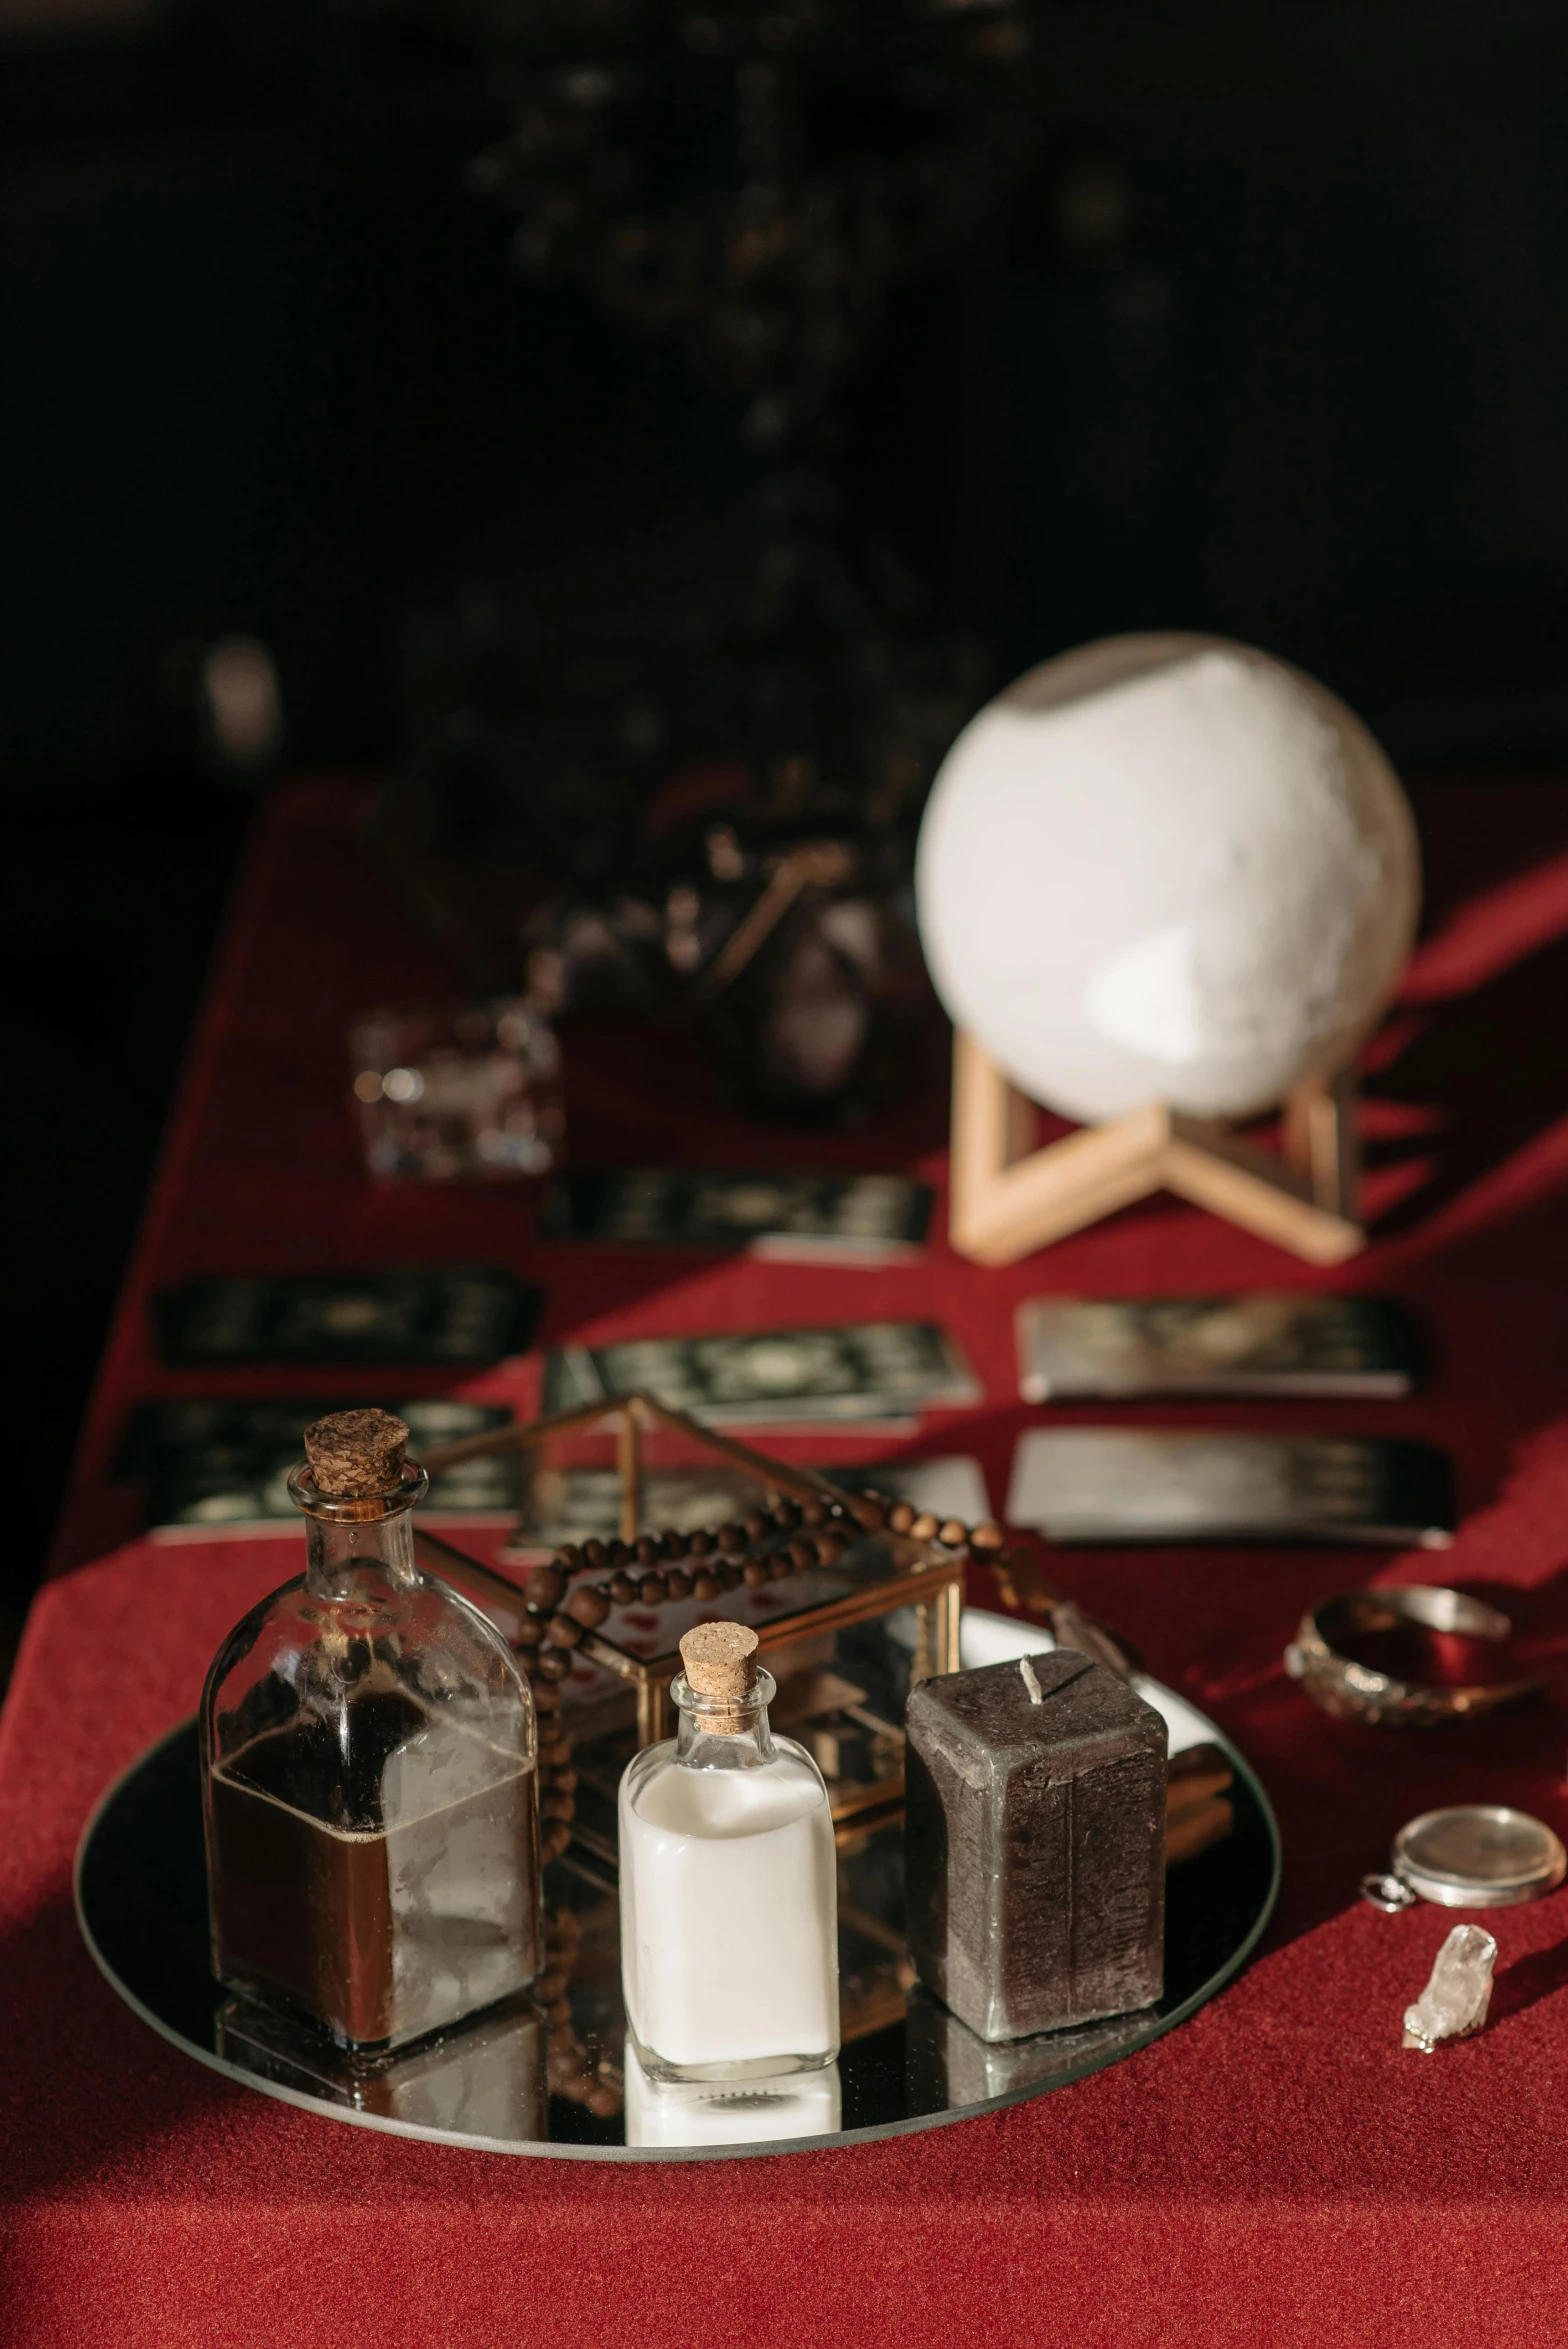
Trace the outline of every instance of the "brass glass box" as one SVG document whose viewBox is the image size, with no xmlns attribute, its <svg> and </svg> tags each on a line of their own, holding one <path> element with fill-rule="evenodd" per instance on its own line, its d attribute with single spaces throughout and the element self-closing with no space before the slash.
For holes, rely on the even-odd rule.
<svg viewBox="0 0 1568 2349">
<path fill-rule="evenodd" d="M 900 1531 L 891 1520 L 913 1518 L 811 1469 L 777 1461 L 641 1394 L 479 1434 L 429 1456 L 436 1470 L 510 1448 L 525 1453 L 525 1513 L 505 1559 L 519 1570 L 518 1584 L 426 1531 L 415 1536 L 424 1562 L 490 1613 L 526 1663 L 537 1662 L 538 1609 L 529 1623 L 530 1570 L 568 1563 L 563 1606 L 587 1585 L 606 1592 L 612 1553 L 655 1533 L 684 1535 L 718 1564 L 743 1566 L 733 1586 L 698 1597 L 678 1572 L 675 1592 L 648 1603 L 640 1589 L 613 1602 L 574 1639 L 558 1714 L 576 1772 L 574 1835 L 592 1846 L 605 1831 L 594 1800 L 631 1751 L 670 1734 L 669 1687 L 680 1666 L 678 1640 L 698 1620 L 722 1618 L 748 1623 L 781 1690 L 774 1718 L 809 1745 L 827 1780 L 836 1822 L 895 1811 L 903 1798 L 903 1703 L 911 1685 L 956 1668 L 968 1531 L 917 1519 Z M 802 1519 L 826 1529 L 816 1557 L 799 1536 Z M 637 1561 L 626 1559 L 621 1588 L 638 1579 Z"/>
</svg>

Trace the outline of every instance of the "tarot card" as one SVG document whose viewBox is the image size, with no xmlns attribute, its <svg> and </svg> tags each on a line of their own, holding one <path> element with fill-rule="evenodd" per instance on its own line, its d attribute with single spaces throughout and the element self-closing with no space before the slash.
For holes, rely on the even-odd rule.
<svg viewBox="0 0 1568 2349">
<path fill-rule="evenodd" d="M 451 1265 L 365 1270 L 288 1278 L 238 1277 L 193 1280 L 153 1301 L 160 1351 L 165 1361 L 178 1365 L 287 1361 L 470 1364 L 494 1362 L 527 1349 L 543 1299 L 542 1290 L 497 1266 Z"/>
<path fill-rule="evenodd" d="M 1397 1304 L 1354 1295 L 1297 1292 L 1144 1299 L 1038 1298 L 1020 1304 L 1017 1319 L 1021 1393 L 1031 1401 L 1154 1394 L 1247 1395 L 1402 1396 L 1414 1383 L 1418 1352 L 1410 1323 Z"/>
<path fill-rule="evenodd" d="M 342 1406 L 331 1401 L 226 1400 L 167 1401 L 141 1406 L 134 1416 L 117 1466 L 125 1476 L 148 1485 L 148 1517 L 152 1526 L 216 1525 L 297 1517 L 286 1490 L 287 1476 L 303 1457 L 302 1431 L 312 1420 Z M 517 1455 L 502 1455 L 470 1460 L 432 1477 L 427 1507 L 432 1511 L 508 1511 L 518 1503 Z M 387 1405 L 409 1425 L 411 1455 L 508 1423 L 513 1415 L 507 1408 L 435 1398 Z"/>
<path fill-rule="evenodd" d="M 862 1468 L 846 1468 L 838 1463 L 820 1472 L 846 1491 L 873 1490 L 894 1500 L 907 1501 L 918 1511 L 974 1526 L 992 1515 L 980 1461 L 969 1455 L 950 1455 L 926 1459 L 877 1462 Z"/>
<path fill-rule="evenodd" d="M 525 1489 L 522 1513 L 513 1544 L 520 1552 L 555 1547 L 566 1541 L 611 1540 L 620 1534 L 621 1476 L 615 1468 L 565 1468 L 543 1463 L 536 1465 Z M 641 1481 L 643 1526 L 694 1532 L 744 1514 L 760 1504 L 766 1488 L 741 1470 L 716 1461 L 698 1469 L 645 1470 Z"/>
<path fill-rule="evenodd" d="M 1059 1543 L 1210 1542 L 1214 1541 L 1375 1543 L 1442 1548 L 1450 1546 L 1454 1521 L 1448 1460 L 1436 1447 L 1403 1439 L 1129 1429 L 1052 1427 L 1025 1431 L 1015 1451 L 1007 1514 L 1010 1523 L 1037 1528 Z"/>
<path fill-rule="evenodd" d="M 611 1468 L 560 1468 L 541 1464 L 529 1482 L 513 1547 L 521 1553 L 595 1537 L 607 1541 L 619 1535 L 620 1475 Z M 696 1531 L 745 1514 L 764 1500 L 766 1487 L 740 1469 L 717 1462 L 699 1469 L 650 1470 L 642 1477 L 642 1522 L 648 1528 Z M 847 1469 L 838 1464 L 822 1473 L 848 1492 L 869 1487 L 941 1517 L 976 1523 L 990 1514 L 980 1463 L 966 1455 Z"/>
<path fill-rule="evenodd" d="M 763 1332 L 627 1341 L 602 1347 L 568 1348 L 549 1357 L 545 1389 L 546 1411 L 639 1391 L 712 1424 L 790 1425 L 904 1418 L 930 1406 L 964 1404 L 978 1400 L 982 1391 L 954 1342 L 936 1324 L 881 1322 Z"/>
<path fill-rule="evenodd" d="M 570 1173 L 556 1180 L 546 1198 L 539 1229 L 545 1237 L 607 1244 L 743 1251 L 772 1260 L 878 1266 L 917 1258 L 927 1234 L 933 1195 L 930 1187 L 899 1176 L 634 1169 Z"/>
</svg>

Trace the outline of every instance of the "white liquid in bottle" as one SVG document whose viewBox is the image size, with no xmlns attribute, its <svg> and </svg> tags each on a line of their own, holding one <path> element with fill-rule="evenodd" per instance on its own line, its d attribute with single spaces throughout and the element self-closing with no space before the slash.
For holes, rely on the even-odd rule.
<svg viewBox="0 0 1568 2349">
<path fill-rule="evenodd" d="M 765 1712 L 772 1684 L 743 1651 L 734 1668 L 745 1666 L 753 1682 L 716 1703 L 681 1679 L 674 1688 L 683 1715 L 680 1739 L 638 1755 L 621 1780 L 619 1810 L 623 1986 L 629 2026 L 647 2074 L 666 2079 L 756 2078 L 826 2066 L 839 2052 L 835 1845 L 825 1785 L 811 1757 L 791 1740 L 771 1738 Z M 739 1625 L 699 1626 L 699 1661 L 687 1657 L 688 1673 L 701 1672 L 700 1645 L 706 1633 L 756 1643 Z"/>
</svg>

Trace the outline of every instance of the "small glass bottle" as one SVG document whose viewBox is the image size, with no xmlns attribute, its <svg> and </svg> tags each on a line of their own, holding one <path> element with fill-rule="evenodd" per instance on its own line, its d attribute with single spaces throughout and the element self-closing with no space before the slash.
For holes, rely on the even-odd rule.
<svg viewBox="0 0 1568 2349">
<path fill-rule="evenodd" d="M 771 1735 L 767 1710 L 776 1685 L 756 1664 L 757 1634 L 731 1621 L 694 1627 L 680 1642 L 684 1667 L 671 1692 L 680 1714 L 678 1738 L 645 1749 L 627 1766 L 619 1790 L 619 1831 L 623 1990 L 630 2036 L 643 2071 L 652 2080 L 700 2081 L 753 2079 L 826 2068 L 839 2054 L 835 1842 L 826 1787 L 812 1756 L 795 1741 Z"/>
<path fill-rule="evenodd" d="M 202 1698 L 203 1783 L 214 1973 L 230 1989 L 281 2002 L 311 2018 L 343 2046 L 393 2048 L 528 1986 L 539 1969 L 541 1940 L 535 1716 L 530 1692 L 499 1633 L 477 1609 L 415 1564 L 411 1512 L 428 1487 L 423 1471 L 403 1457 L 408 1429 L 384 1411 L 337 1413 L 306 1430 L 307 1463 L 290 1476 L 289 1493 L 306 1515 L 307 1570 L 252 1609 L 220 1647 Z"/>
</svg>

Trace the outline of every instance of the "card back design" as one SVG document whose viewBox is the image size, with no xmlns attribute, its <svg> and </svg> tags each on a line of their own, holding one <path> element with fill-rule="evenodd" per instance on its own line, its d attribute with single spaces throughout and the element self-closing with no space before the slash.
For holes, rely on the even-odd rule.
<svg viewBox="0 0 1568 2349">
<path fill-rule="evenodd" d="M 273 1361 L 465 1365 L 490 1364 L 528 1349 L 543 1301 L 543 1290 L 499 1266 L 455 1265 L 347 1271 L 296 1277 L 237 1276 L 199 1279 L 162 1293 L 152 1305 L 160 1353 L 167 1364 L 183 1366 Z"/>
<path fill-rule="evenodd" d="M 1397 1398 L 1411 1391 L 1418 1367 L 1416 1337 L 1407 1316 L 1392 1302 L 1353 1295 L 1289 1292 L 1149 1299 L 1038 1298 L 1021 1304 L 1017 1318 L 1021 1393 L 1030 1401 L 1168 1394 L 1238 1396 L 1258 1394 Z"/>
<path fill-rule="evenodd" d="M 118 1476 L 148 1487 L 148 1522 L 154 1526 L 218 1526 L 298 1517 L 287 1493 L 287 1477 L 303 1456 L 302 1431 L 311 1421 L 341 1406 L 341 1400 L 215 1399 L 170 1400 L 141 1405 L 133 1415 L 115 1465 Z M 469 1460 L 432 1477 L 427 1507 L 433 1511 L 507 1512 L 517 1505 L 518 1455 L 504 1454 Z M 508 1407 L 434 1398 L 387 1404 L 409 1427 L 411 1456 L 505 1425 L 513 1416 Z"/>
<path fill-rule="evenodd" d="M 963 1405 L 979 1399 L 982 1391 L 963 1355 L 943 1330 L 933 1324 L 888 1322 L 632 1341 L 600 1347 L 568 1348 L 548 1358 L 544 1408 L 561 1409 L 641 1391 L 709 1423 L 774 1425 L 907 1418 L 928 1407 Z"/>
<path fill-rule="evenodd" d="M 1382 1543 L 1435 1548 L 1450 1547 L 1454 1522 L 1450 1472 L 1445 1454 L 1430 1445 L 1405 1439 L 1274 1435 L 1114 1428 L 1028 1429 L 1016 1446 L 1007 1511 L 1009 1523 L 1036 1528 L 1058 1543 L 1217 1542 L 1221 1541 Z"/>
<path fill-rule="evenodd" d="M 918 1258 L 930 1224 L 932 1188 L 902 1176 L 709 1171 L 680 1169 L 621 1169 L 568 1172 L 551 1185 L 540 1216 L 542 1237 L 623 1246 L 743 1251 L 772 1260 L 880 1265 Z"/>
</svg>

